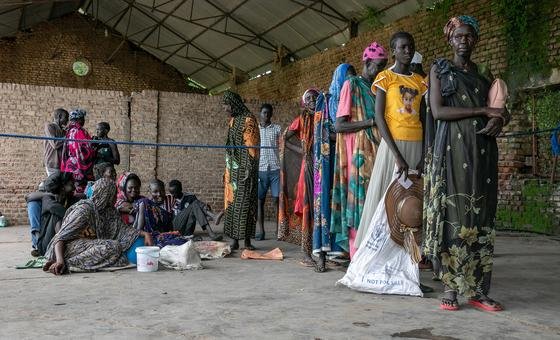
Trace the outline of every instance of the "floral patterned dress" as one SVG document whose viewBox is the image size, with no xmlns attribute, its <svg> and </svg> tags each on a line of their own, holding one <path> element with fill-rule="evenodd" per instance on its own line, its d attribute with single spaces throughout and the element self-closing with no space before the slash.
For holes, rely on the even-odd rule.
<svg viewBox="0 0 560 340">
<path fill-rule="evenodd" d="M 497 171 L 498 151 L 495 137 L 475 134 L 487 125 L 487 117 L 476 117 L 453 121 L 435 121 L 428 110 L 426 126 L 426 165 L 424 211 L 425 226 L 423 251 L 434 262 L 434 268 L 446 286 L 467 297 L 471 297 L 477 294 L 488 294 L 492 269 L 495 234 L 494 221 L 497 203 Z M 435 62 L 438 78 L 441 83 L 441 93 L 445 106 L 454 107 L 485 107 L 491 82 L 489 77 L 482 75 L 479 68 L 478 72 L 466 71 L 458 68 L 449 60 L 439 59 Z"/>
</svg>

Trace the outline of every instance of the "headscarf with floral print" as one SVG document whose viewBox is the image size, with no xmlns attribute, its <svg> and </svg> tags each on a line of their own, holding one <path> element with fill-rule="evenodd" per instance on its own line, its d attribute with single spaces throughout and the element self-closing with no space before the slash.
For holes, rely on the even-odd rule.
<svg viewBox="0 0 560 340">
<path fill-rule="evenodd" d="M 478 21 L 474 17 L 465 15 L 460 15 L 462 16 L 453 17 L 449 20 L 445 26 L 444 25 L 443 31 L 448 41 L 455 30 L 455 29 L 462 25 L 467 25 L 471 26 L 474 30 L 477 37 L 479 36 L 480 28 Z"/>
</svg>

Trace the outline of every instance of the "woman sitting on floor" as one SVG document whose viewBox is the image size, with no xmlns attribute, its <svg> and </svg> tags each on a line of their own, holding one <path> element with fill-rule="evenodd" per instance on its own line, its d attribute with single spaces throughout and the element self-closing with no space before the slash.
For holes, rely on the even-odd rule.
<svg viewBox="0 0 560 340">
<path fill-rule="evenodd" d="M 92 198 L 80 201 L 69 208 L 65 216 L 60 230 L 54 237 L 49 245 L 45 256 L 48 261 L 42 269 L 56 275 L 60 275 L 74 268 L 81 270 L 95 270 L 106 267 L 125 267 L 128 263 L 125 253 L 133 244 L 139 236 L 144 236 L 144 245 L 152 245 L 152 239 L 149 233 L 138 231 L 124 224 L 118 215 L 117 211 L 114 207 L 116 188 L 113 181 L 105 179 L 100 179 L 95 184 Z"/>
<path fill-rule="evenodd" d="M 118 185 L 118 192 L 116 206 L 120 213 L 123 221 L 129 225 L 133 225 L 135 229 L 144 231 L 150 233 L 154 239 L 154 243 L 161 248 L 167 245 L 181 245 L 189 240 L 176 231 L 172 231 L 173 221 L 173 214 L 152 200 L 140 195 L 141 182 L 137 174 L 126 172 L 119 178 Z M 149 186 L 152 192 L 159 188 L 156 186 Z"/>
<path fill-rule="evenodd" d="M 111 180 L 114 182 L 116 181 L 116 171 L 113 164 L 108 162 L 101 163 L 95 164 L 94 168 L 94 172 L 95 180 L 99 179 L 104 178 Z M 93 191 L 93 186 L 94 182 L 88 182 L 85 192 L 87 198 L 91 198 Z"/>
</svg>

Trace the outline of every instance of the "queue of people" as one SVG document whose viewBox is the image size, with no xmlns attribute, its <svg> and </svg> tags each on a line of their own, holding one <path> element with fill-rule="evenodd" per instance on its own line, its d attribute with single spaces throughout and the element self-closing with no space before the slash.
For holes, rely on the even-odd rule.
<svg viewBox="0 0 560 340">
<path fill-rule="evenodd" d="M 362 56 L 362 73 L 358 76 L 351 64 L 341 64 L 335 69 L 328 93 L 310 87 L 303 95 L 301 111 L 284 133 L 280 148 L 281 160 L 278 239 L 299 244 L 302 250 L 302 265 L 314 267 L 317 272 L 324 272 L 329 259 L 347 256 L 350 260 L 346 275 L 338 282 L 354 289 L 371 292 L 419 296 L 433 289 L 420 284 L 419 267 L 432 269 L 445 286 L 440 305 L 443 310 L 459 310 L 458 295 L 468 297 L 468 303 L 483 310 L 500 311 L 504 307 L 489 297 L 495 231 L 494 224 L 497 201 L 497 154 L 496 137 L 511 118 L 504 105 L 507 91 L 503 82 L 492 77 L 483 66 L 476 64 L 470 60 L 480 34 L 479 23 L 471 16 L 459 16 L 449 20 L 444 29 L 445 37 L 454 53 L 453 59 L 436 58 L 428 76 L 422 71 L 420 54 L 416 52 L 414 37 L 406 32 L 397 32 L 390 38 L 390 53 L 376 41 L 366 47 Z M 500 105 L 491 104 L 489 92 L 501 95 Z M 393 65 L 386 68 L 390 57 Z"/>
<path fill-rule="evenodd" d="M 278 239 L 300 245 L 302 254 L 301 264 L 323 273 L 331 260 L 350 259 L 346 275 L 338 282 L 354 289 L 378 293 L 420 295 L 429 289 L 420 284 L 418 263 L 432 269 L 445 286 L 440 309 L 459 310 L 457 295 L 467 296 L 469 304 L 484 310 L 499 311 L 504 307 L 489 297 L 495 231 L 494 223 L 497 201 L 497 136 L 510 119 L 505 107 L 488 102 L 489 92 L 503 84 L 470 59 L 481 33 L 478 22 L 470 16 L 459 16 L 449 20 L 443 31 L 454 55 L 452 59 L 436 59 L 428 75 L 424 74 L 413 36 L 406 32 L 397 32 L 390 38 L 389 51 L 375 41 L 366 47 L 362 55 L 362 67 L 359 76 L 352 65 L 344 63 L 335 68 L 328 92 L 311 87 L 302 94 L 300 111 L 283 133 L 279 125 L 272 123 L 273 106 L 263 103 L 258 120 L 247 108 L 238 94 L 226 90 L 223 99 L 223 108 L 229 119 L 226 143 L 224 182 L 224 232 L 232 241 L 231 250 L 239 249 L 241 239 L 245 249 L 254 250 L 252 239 L 265 240 L 264 220 L 265 200 L 269 190 L 277 213 Z M 221 214 L 215 214 L 193 194 L 184 193 L 180 181 L 170 180 L 167 195 L 164 183 L 156 178 L 149 182 L 150 197 L 140 196 L 141 180 L 135 173 L 125 172 L 117 182 L 114 166 L 120 163 L 118 148 L 108 136 L 109 123 L 99 123 L 93 139 L 83 127 L 86 114 L 84 110 L 66 111 L 58 109 L 45 129 L 47 135 L 82 140 L 95 139 L 93 143 L 45 141 L 45 166 L 48 177 L 40 192 L 27 196 L 34 255 L 45 255 L 49 261 L 44 269 L 58 275 L 73 266 L 89 270 L 125 263 L 123 253 L 140 238 L 145 245 L 180 245 L 192 238 L 197 224 L 214 240 L 222 238 L 213 232 L 209 221 L 221 221 Z"/>
</svg>

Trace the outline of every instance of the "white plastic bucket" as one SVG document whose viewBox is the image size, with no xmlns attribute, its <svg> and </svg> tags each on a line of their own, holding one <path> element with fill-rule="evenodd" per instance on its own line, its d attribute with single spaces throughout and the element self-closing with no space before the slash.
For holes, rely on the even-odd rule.
<svg viewBox="0 0 560 340">
<path fill-rule="evenodd" d="M 156 246 L 142 246 L 144 247 L 139 247 L 135 249 L 137 256 L 137 272 L 154 272 L 158 270 L 158 262 L 160 254 L 160 248 Z"/>
</svg>

